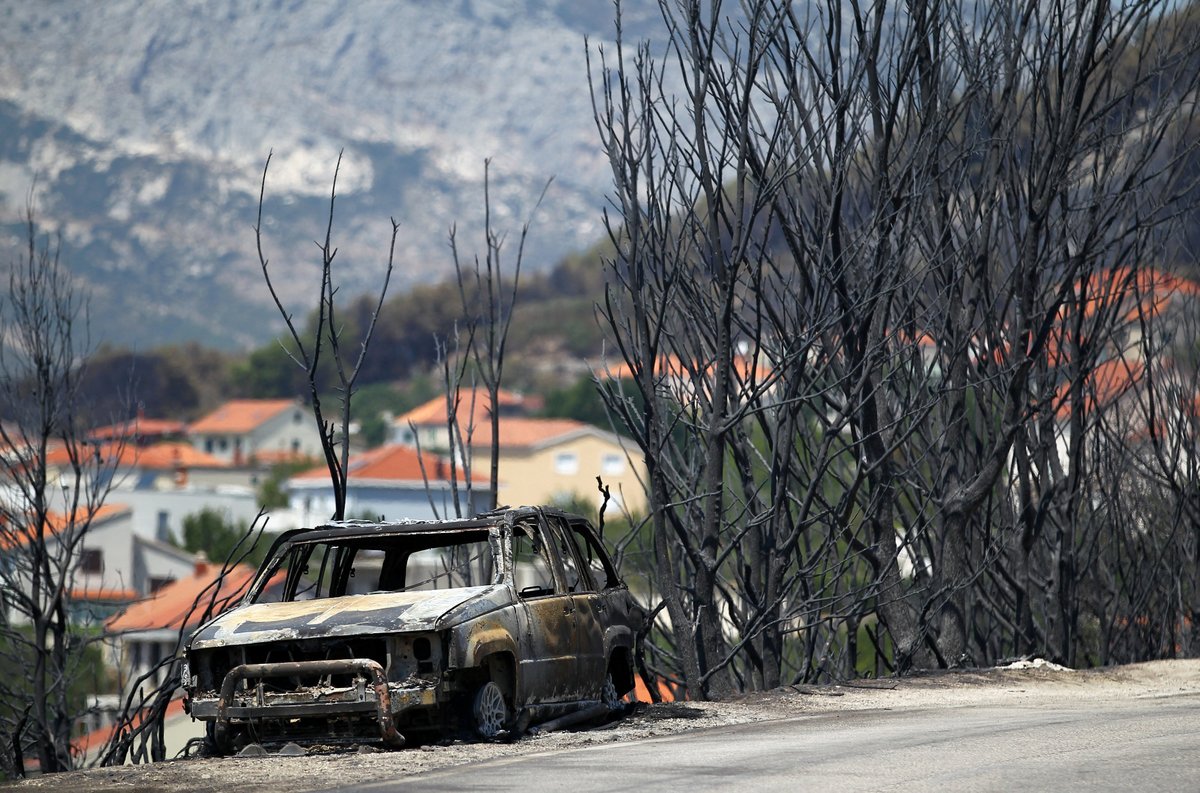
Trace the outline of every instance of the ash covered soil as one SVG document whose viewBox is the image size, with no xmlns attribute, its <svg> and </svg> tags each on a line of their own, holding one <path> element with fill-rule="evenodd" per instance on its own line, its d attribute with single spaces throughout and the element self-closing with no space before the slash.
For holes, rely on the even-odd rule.
<svg viewBox="0 0 1200 793">
<path fill-rule="evenodd" d="M 1005 704 L 1031 706 L 1168 696 L 1200 693 L 1200 660 L 1164 661 L 1084 671 L 1067 670 L 1038 662 L 1007 667 L 948 671 L 824 686 L 798 685 L 719 702 L 690 702 L 638 705 L 621 720 L 585 729 L 528 735 L 511 743 L 457 743 L 414 747 L 396 751 L 366 752 L 345 749 L 294 757 L 268 756 L 177 760 L 148 765 L 93 769 L 31 779 L 5 787 L 13 791 L 137 791 L 141 793 L 182 793 L 186 791 L 309 791 L 356 783 L 391 780 L 428 771 L 492 759 L 564 750 L 602 743 L 628 741 L 756 721 L 857 710 L 979 706 Z"/>
</svg>

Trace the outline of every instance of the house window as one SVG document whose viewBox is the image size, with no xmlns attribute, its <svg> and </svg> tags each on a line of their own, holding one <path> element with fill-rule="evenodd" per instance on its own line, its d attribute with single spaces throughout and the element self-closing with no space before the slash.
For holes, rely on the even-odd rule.
<svg viewBox="0 0 1200 793">
<path fill-rule="evenodd" d="M 206 453 L 212 453 L 214 450 L 214 442 L 211 437 L 205 439 L 204 446 Z"/>
<path fill-rule="evenodd" d="M 221 437 L 218 443 L 218 447 L 221 451 L 225 451 L 228 447 L 228 441 L 226 437 Z"/>
<path fill-rule="evenodd" d="M 291 449 L 294 454 L 298 454 L 300 450 L 300 442 L 297 438 L 291 441 Z"/>
<path fill-rule="evenodd" d="M 162 510 L 157 512 L 156 539 L 161 542 L 170 542 L 171 538 L 170 521 L 170 514 L 167 510 Z"/>
<path fill-rule="evenodd" d="M 557 474 L 562 475 L 572 475 L 578 472 L 579 466 L 577 453 L 571 452 L 561 452 L 555 455 L 555 469 Z"/>
<path fill-rule="evenodd" d="M 602 456 L 601 470 L 603 475 L 616 476 L 625 473 L 625 461 L 622 455 L 613 453 L 609 453 Z"/>
<path fill-rule="evenodd" d="M 78 571 L 87 574 L 100 574 L 103 570 L 103 553 L 101 549 L 85 548 L 81 551 L 78 566 Z"/>
<path fill-rule="evenodd" d="M 171 583 L 175 580 L 173 577 L 152 577 L 149 578 L 149 589 L 150 593 L 158 592 L 158 590 Z"/>
</svg>

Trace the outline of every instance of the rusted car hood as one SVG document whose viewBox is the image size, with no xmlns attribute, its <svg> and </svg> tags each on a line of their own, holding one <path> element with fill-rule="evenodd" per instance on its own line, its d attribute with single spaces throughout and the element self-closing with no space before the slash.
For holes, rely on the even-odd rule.
<svg viewBox="0 0 1200 793">
<path fill-rule="evenodd" d="M 190 646 L 195 649 L 293 639 L 389 633 L 440 629 L 511 603 L 513 598 L 508 588 L 500 585 L 434 591 L 377 593 L 290 602 L 254 604 L 238 607 L 202 627 L 193 638 Z"/>
</svg>

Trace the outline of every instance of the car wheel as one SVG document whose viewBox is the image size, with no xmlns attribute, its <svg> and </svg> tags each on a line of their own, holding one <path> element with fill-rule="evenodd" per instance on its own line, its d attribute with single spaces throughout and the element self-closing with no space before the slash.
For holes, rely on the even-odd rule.
<svg viewBox="0 0 1200 793">
<path fill-rule="evenodd" d="M 600 697 L 602 703 L 611 710 L 616 711 L 622 706 L 622 700 L 621 696 L 618 692 L 611 672 L 606 674 L 601 690 Z"/>
<path fill-rule="evenodd" d="M 203 747 L 204 755 L 220 757 L 233 754 L 235 749 L 234 742 L 235 735 L 228 725 L 221 725 L 213 721 L 206 721 L 205 726 L 205 737 Z"/>
<path fill-rule="evenodd" d="M 474 698 L 473 711 L 475 722 L 475 730 L 479 736 L 488 739 L 495 738 L 504 728 L 508 715 L 508 710 L 501 689 L 494 681 L 489 681 L 479 688 Z"/>
</svg>

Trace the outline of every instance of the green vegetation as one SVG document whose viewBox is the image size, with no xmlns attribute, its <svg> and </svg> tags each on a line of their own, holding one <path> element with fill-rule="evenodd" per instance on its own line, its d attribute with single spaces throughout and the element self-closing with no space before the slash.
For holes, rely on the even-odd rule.
<svg viewBox="0 0 1200 793">
<path fill-rule="evenodd" d="M 368 385 L 355 392 L 351 406 L 352 418 L 360 424 L 359 439 L 371 448 L 387 442 L 391 429 L 390 418 L 402 414 L 436 396 L 438 391 L 431 377 L 418 376 L 409 380 L 405 386 L 398 387 L 388 383 L 376 383 Z"/>
<path fill-rule="evenodd" d="M 183 548 L 192 553 L 204 552 L 213 562 L 239 561 L 255 566 L 262 561 L 270 547 L 270 537 L 256 533 L 245 521 L 231 522 L 225 512 L 206 507 L 201 512 L 185 517 L 183 521 Z"/>
<path fill-rule="evenodd" d="M 314 467 L 318 462 L 311 460 L 296 460 L 280 462 L 272 466 L 268 475 L 259 488 L 258 495 L 259 505 L 267 510 L 282 508 L 288 506 L 288 498 L 282 487 L 283 483 L 292 476 L 296 474 Z"/>
<path fill-rule="evenodd" d="M 97 628 L 79 628 L 74 639 L 79 644 L 69 662 L 66 704 L 66 713 L 83 715 L 88 709 L 89 695 L 115 693 L 117 689 L 116 674 L 105 664 Z M 9 675 L 7 684 L 0 686 L 0 719 L 15 723 L 28 713 L 29 702 L 32 695 L 31 681 L 26 675 Z M 15 664 L 25 663 L 26 668 L 32 668 L 34 655 L 32 627 L 10 627 L 11 636 L 0 636 L 0 656 Z M 27 746 L 26 757 L 36 757 L 36 749 Z M 5 778 L 4 772 L 0 772 L 0 780 Z"/>
<path fill-rule="evenodd" d="M 273 339 L 241 356 L 221 352 L 190 343 L 137 352 L 103 347 L 88 372 L 84 390 L 99 419 L 94 423 L 108 423 L 125 408 L 114 402 L 114 395 L 125 393 L 129 382 L 136 382 L 138 400 L 146 417 L 193 420 L 230 398 L 287 398 L 308 396 L 304 372 L 291 358 L 281 339 Z M 437 283 L 419 285 L 384 302 L 369 355 L 364 363 L 351 406 L 365 444 L 372 447 L 385 441 L 388 429 L 382 413 L 399 414 L 432 397 L 441 388 L 437 366 L 437 339 L 452 339 L 462 320 L 457 283 L 450 278 Z M 602 245 L 592 250 L 570 255 L 548 273 L 524 274 L 508 346 L 506 387 L 536 392 L 563 387 L 556 378 L 547 383 L 541 366 L 547 359 L 599 357 L 604 336 L 593 315 L 593 304 L 603 296 Z M 567 387 L 571 407 L 547 413 L 607 426 L 600 401 L 581 383 Z M 356 346 L 374 305 L 365 295 L 339 313 L 347 349 Z M 318 375 L 319 388 L 332 382 L 331 359 L 326 358 Z"/>
</svg>

